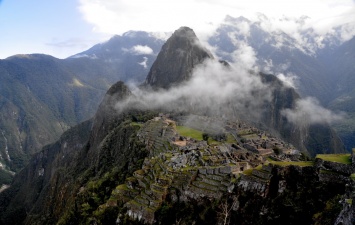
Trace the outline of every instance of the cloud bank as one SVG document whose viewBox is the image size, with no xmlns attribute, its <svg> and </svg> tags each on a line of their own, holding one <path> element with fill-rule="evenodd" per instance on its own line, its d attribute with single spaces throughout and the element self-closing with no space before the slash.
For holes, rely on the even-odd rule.
<svg viewBox="0 0 355 225">
<path fill-rule="evenodd" d="M 251 74 L 249 68 L 253 67 L 255 62 L 249 59 L 253 57 L 246 57 L 246 61 L 240 61 L 228 67 L 215 60 L 205 60 L 205 62 L 194 69 L 192 77 L 189 81 L 168 90 L 149 91 L 140 89 L 135 87 L 131 87 L 133 93 L 132 97 L 122 102 L 117 103 L 116 108 L 119 112 L 128 108 L 147 109 L 162 109 L 175 112 L 184 111 L 213 115 L 221 117 L 227 117 L 234 116 L 234 118 L 241 116 L 252 118 L 257 117 L 262 110 L 261 108 L 264 103 L 271 100 L 271 89 L 261 81 L 260 76 Z"/>
<path fill-rule="evenodd" d="M 185 112 L 216 116 L 219 118 L 239 119 L 252 121 L 259 118 L 263 112 L 265 104 L 272 104 L 272 95 L 273 87 L 262 82 L 259 75 L 253 75 L 243 63 L 233 64 L 229 68 L 216 61 L 212 60 L 206 60 L 203 64 L 195 68 L 191 80 L 178 86 L 167 90 L 149 91 L 132 86 L 133 96 L 123 101 L 117 103 L 115 107 L 119 112 L 133 108 L 138 109 L 161 110 L 173 112 Z M 346 115 L 343 113 L 335 113 L 323 107 L 315 98 L 308 97 L 306 98 L 297 100 L 294 109 L 285 109 L 281 111 L 281 115 L 286 117 L 289 122 L 301 127 L 313 124 L 330 124 L 342 120 Z"/>
<path fill-rule="evenodd" d="M 193 70 L 192 78 L 188 82 L 184 82 L 180 85 L 166 90 L 151 91 L 139 88 L 135 85 L 131 85 L 133 96 L 123 101 L 117 103 L 115 107 L 118 111 L 123 111 L 129 108 L 157 110 L 161 109 L 175 112 L 184 111 L 213 115 L 220 117 L 255 120 L 263 113 L 265 104 L 271 104 L 273 87 L 261 82 L 260 76 L 256 73 L 251 71 L 259 71 L 258 62 L 255 50 L 243 40 L 231 38 L 234 45 L 237 46 L 236 50 L 230 54 L 232 58 L 230 66 L 226 66 L 215 60 L 206 60 L 200 65 Z M 299 126 L 319 123 L 326 124 L 330 124 L 341 119 L 345 116 L 341 114 L 336 114 L 327 109 L 323 108 L 317 100 L 313 98 L 305 98 L 297 101 L 294 109 L 285 109 L 280 113 L 287 118 L 289 122 Z M 291 73 L 278 73 L 277 77 L 281 80 L 286 87 L 297 88 L 298 77 Z M 275 67 L 270 59 L 264 63 L 269 70 L 276 68 L 281 71 L 285 70 L 290 66 L 287 64 L 282 64 Z M 134 46 L 131 50 L 148 53 L 147 48 Z M 146 66 L 146 60 L 140 63 L 140 65 Z"/>
<path fill-rule="evenodd" d="M 295 75 L 292 73 L 282 74 L 284 73 L 279 73 L 278 75 L 277 73 L 277 78 L 281 80 L 285 86 L 295 88 L 293 89 L 297 89 L 298 85 L 299 77 Z"/>
<path fill-rule="evenodd" d="M 302 126 L 313 124 L 330 124 L 343 119 L 345 115 L 343 113 L 337 114 L 329 110 L 322 107 L 319 102 L 315 98 L 307 97 L 308 98 L 301 99 L 297 101 L 295 109 L 286 109 L 282 111 L 282 115 L 286 117 L 289 121 L 297 125 Z"/>
<path fill-rule="evenodd" d="M 93 25 L 95 31 L 108 34 L 121 34 L 129 30 L 160 31 L 170 31 L 184 25 L 194 28 L 199 37 L 212 32 L 223 20 L 228 15 L 235 17 L 243 16 L 253 21 L 259 21 L 264 29 L 273 31 L 280 30 L 297 39 L 301 39 L 300 32 L 309 30 L 323 37 L 330 33 L 334 32 L 335 28 L 341 25 L 345 25 L 341 32 L 341 38 L 347 39 L 355 34 L 354 24 L 355 18 L 355 2 L 351 0 L 316 0 L 308 1 L 304 0 L 272 1 L 253 0 L 245 1 L 211 0 L 183 0 L 179 1 L 169 0 L 162 1 L 156 0 L 147 1 L 133 0 L 123 0 L 119 1 L 111 0 L 100 1 L 94 0 L 80 0 L 80 4 L 79 9 L 86 21 Z M 243 31 L 247 32 L 247 27 L 241 27 Z"/>
</svg>

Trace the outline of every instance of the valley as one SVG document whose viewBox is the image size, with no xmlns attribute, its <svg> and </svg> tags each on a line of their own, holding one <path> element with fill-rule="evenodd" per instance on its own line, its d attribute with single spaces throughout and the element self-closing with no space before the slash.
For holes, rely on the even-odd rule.
<svg viewBox="0 0 355 225">
<path fill-rule="evenodd" d="M 163 44 L 144 81 L 138 86 L 131 86 L 120 80 L 112 85 L 107 91 L 93 116 L 85 121 L 66 129 L 59 139 L 45 146 L 28 160 L 28 164 L 14 176 L 13 180 L 0 194 L 0 224 L 219 224 L 283 224 L 351 224 L 354 220 L 354 197 L 355 152 L 347 153 L 341 140 L 326 120 L 319 119 L 314 121 L 301 106 L 302 98 L 293 87 L 288 86 L 275 76 L 216 59 L 207 48 L 203 46 L 191 28 L 181 27 Z M 88 87 L 88 80 L 80 79 L 73 80 L 68 77 L 69 87 Z M 9 150 L 10 160 L 14 158 Z"/>
<path fill-rule="evenodd" d="M 35 54 L 31 55 L 16 55 L 0 61 L 1 80 L 0 85 L 0 98 L 1 110 L 0 125 L 6 139 L 0 138 L 1 163 L 7 170 L 0 170 L 0 184 L 8 184 L 12 176 L 10 172 L 18 172 L 26 165 L 31 155 L 39 151 L 44 146 L 57 140 L 66 129 L 93 116 L 107 89 L 119 80 L 136 85 L 150 81 L 159 82 L 158 88 L 166 88 L 170 81 L 162 77 L 156 79 L 153 74 L 148 74 L 162 47 L 166 40 L 147 32 L 139 31 L 129 31 L 122 35 L 115 35 L 105 43 L 98 44 L 87 50 L 64 59 L 59 59 L 46 55 Z M 344 143 L 346 151 L 350 152 L 354 145 L 354 133 L 352 90 L 353 57 L 354 38 L 342 43 L 338 33 L 323 39 L 322 45 L 316 45 L 318 38 L 308 38 L 306 44 L 285 33 L 265 29 L 265 24 L 271 22 L 261 16 L 258 22 L 253 22 L 243 17 L 235 17 L 227 16 L 223 22 L 207 40 L 209 49 L 214 49 L 213 53 L 201 51 L 201 54 L 207 54 L 208 58 L 215 58 L 234 65 L 246 45 L 252 51 L 244 56 L 254 58 L 254 62 L 247 66 L 261 72 L 279 77 L 286 86 L 291 85 L 302 98 L 311 97 L 318 99 L 309 103 L 332 110 L 341 120 L 331 121 L 331 125 Z M 312 155 L 322 152 L 327 153 L 329 149 L 321 150 L 326 147 L 313 145 Z M 177 42 L 171 47 L 185 49 L 182 42 Z M 186 66 L 197 65 L 198 61 L 185 61 Z M 166 65 L 172 64 L 174 58 L 166 59 Z M 159 68 L 169 73 L 167 66 L 160 65 Z M 313 31 L 306 31 L 305 36 L 310 35 Z M 329 131 L 327 136 L 335 136 Z M 267 124 L 267 126 L 274 126 L 277 124 Z M 300 145 L 295 147 L 304 150 Z M 13 160 L 9 162 L 7 155 Z"/>
</svg>

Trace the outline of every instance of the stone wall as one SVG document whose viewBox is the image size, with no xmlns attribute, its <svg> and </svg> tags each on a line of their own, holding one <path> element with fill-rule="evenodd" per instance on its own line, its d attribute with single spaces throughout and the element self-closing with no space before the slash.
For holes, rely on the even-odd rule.
<svg viewBox="0 0 355 225">
<path fill-rule="evenodd" d="M 315 165 L 317 168 L 329 170 L 335 172 L 344 174 L 349 175 L 353 173 L 355 173 L 355 166 L 352 164 L 346 164 L 335 162 L 325 161 L 321 159 L 317 158 L 315 160 Z"/>
</svg>

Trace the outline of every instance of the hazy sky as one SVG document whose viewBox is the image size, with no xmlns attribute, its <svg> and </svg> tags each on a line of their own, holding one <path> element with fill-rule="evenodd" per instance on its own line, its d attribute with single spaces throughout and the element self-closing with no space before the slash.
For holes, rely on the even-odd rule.
<svg viewBox="0 0 355 225">
<path fill-rule="evenodd" d="M 343 24 L 355 23 L 355 0 L 297 0 L 293 1 L 259 0 L 238 1 L 226 0 L 113 0 L 36 0 L 32 1 L 20 0 L 0 0 L 0 58 L 5 58 L 12 55 L 22 53 L 44 53 L 63 58 L 87 49 L 96 43 L 104 41 L 115 34 L 121 34 L 129 30 L 141 30 L 159 32 L 164 31 L 168 32 L 176 30 L 181 26 L 189 26 L 196 31 L 198 36 L 205 36 L 212 31 L 228 15 L 235 17 L 242 15 L 252 20 L 256 18 L 258 12 L 264 14 L 273 22 L 273 26 L 288 30 L 289 33 L 302 28 L 292 21 L 305 15 L 309 17 L 303 25 L 302 29 L 313 27 L 320 34 L 328 32 L 335 26 Z M 355 34 L 355 26 L 350 26 L 350 34 Z"/>
</svg>

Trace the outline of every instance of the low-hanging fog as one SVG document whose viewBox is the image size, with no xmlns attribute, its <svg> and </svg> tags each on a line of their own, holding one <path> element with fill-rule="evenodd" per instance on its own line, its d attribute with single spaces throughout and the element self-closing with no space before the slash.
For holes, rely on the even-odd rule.
<svg viewBox="0 0 355 225">
<path fill-rule="evenodd" d="M 257 120 L 262 113 L 266 104 L 273 104 L 272 99 L 273 87 L 262 82 L 258 72 L 260 69 L 257 64 L 257 56 L 252 47 L 240 41 L 238 49 L 232 53 L 233 58 L 233 62 L 229 62 L 229 67 L 223 64 L 214 59 L 205 60 L 202 64 L 196 67 L 193 71 L 191 79 L 169 89 L 151 90 L 143 89 L 133 84 L 129 85 L 133 95 L 123 101 L 118 102 L 115 107 L 118 111 L 122 111 L 128 108 L 156 110 L 162 110 L 170 112 L 192 112 L 192 113 L 237 119 Z M 281 114 L 287 118 L 289 122 L 299 125 L 318 123 L 325 123 L 329 124 L 342 118 L 343 114 L 336 114 L 322 107 L 316 99 L 312 98 L 306 98 L 297 100 L 295 109 L 283 109 Z M 296 87 L 297 76 L 292 74 L 274 73 L 283 82 L 285 87 Z M 273 73 L 272 68 L 268 67 L 268 72 Z"/>
</svg>

